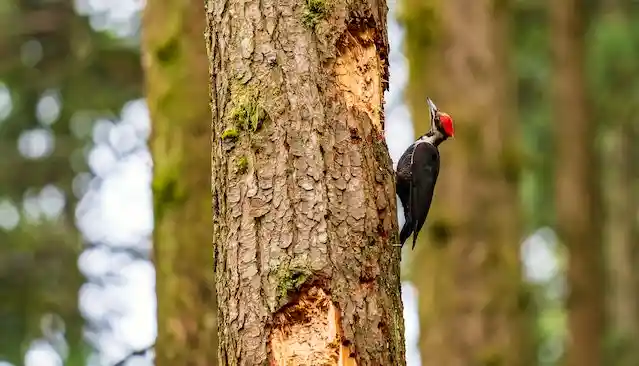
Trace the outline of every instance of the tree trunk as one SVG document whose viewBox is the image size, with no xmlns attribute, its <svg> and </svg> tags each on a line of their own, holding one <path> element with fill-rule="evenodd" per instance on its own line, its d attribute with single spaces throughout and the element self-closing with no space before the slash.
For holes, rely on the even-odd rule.
<svg viewBox="0 0 639 366">
<path fill-rule="evenodd" d="M 584 39 L 586 28 L 582 4 L 579 0 L 553 1 L 550 6 L 553 45 L 554 75 L 554 115 L 556 143 L 556 192 L 557 226 L 559 237 L 567 246 L 569 255 L 567 279 L 569 290 L 567 302 L 569 338 L 566 353 L 566 366 L 602 365 L 602 338 L 604 330 L 604 277 L 601 241 L 602 234 L 598 185 L 597 158 L 595 151 L 595 141 L 596 125 L 590 117 L 586 92 L 584 65 Z"/>
<path fill-rule="evenodd" d="M 404 330 L 400 292 L 398 236 L 394 182 L 394 174 L 383 134 L 383 93 L 387 86 L 386 3 L 382 1 L 308 0 L 304 1 L 232 0 L 207 2 L 207 39 L 211 73 L 213 221 L 219 313 L 220 363 L 226 365 L 405 365 Z"/>
<path fill-rule="evenodd" d="M 513 89 L 508 57 L 509 11 L 507 1 L 450 0 L 438 4 L 407 0 L 403 17 L 407 28 L 407 47 L 410 66 L 409 97 L 419 136 L 428 129 L 428 115 L 425 96 L 432 96 L 438 107 L 451 114 L 456 123 L 457 136 L 441 146 L 442 166 L 432 209 L 425 226 L 428 232 L 419 245 L 413 277 L 419 292 L 421 327 L 421 352 L 424 365 L 525 365 L 534 360 L 534 355 L 526 337 L 528 295 L 521 283 L 521 267 L 519 259 L 519 245 L 521 240 L 520 207 L 517 193 L 519 173 L 521 168 L 518 133 L 514 110 Z"/>
<path fill-rule="evenodd" d="M 632 94 L 637 82 L 637 67 L 632 67 L 636 52 L 612 53 L 604 53 L 608 58 L 599 62 L 604 66 L 599 77 L 606 81 L 604 95 L 598 99 L 599 108 L 596 115 L 605 117 L 612 126 L 601 133 L 607 141 L 604 157 L 607 169 L 601 173 L 604 180 L 604 198 L 607 210 L 605 246 L 607 261 L 606 273 L 609 281 L 607 303 L 608 317 L 610 321 L 608 333 L 609 340 L 605 362 L 621 366 L 636 365 L 639 358 L 639 271 L 636 266 L 639 261 L 639 235 L 636 222 L 639 193 L 634 187 L 639 180 L 637 164 L 639 149 L 635 141 L 639 138 L 639 130 L 635 125 L 634 117 L 639 111 L 636 103 L 629 103 L 629 98 Z M 597 26 L 601 29 L 611 29 L 626 36 L 625 42 L 633 42 L 631 24 L 633 17 L 630 12 L 631 0 L 605 0 L 602 5 L 602 10 L 598 18 Z M 605 46 L 605 40 L 599 42 Z"/>
<path fill-rule="evenodd" d="M 608 226 L 608 249 L 610 284 L 611 295 L 609 305 L 612 334 L 615 340 L 612 356 L 618 366 L 630 366 L 636 364 L 639 356 L 639 285 L 637 265 L 639 261 L 638 250 L 639 237 L 636 226 L 637 208 L 639 204 L 639 198 L 632 186 L 637 182 L 636 155 L 636 143 L 637 133 L 630 117 L 621 121 L 614 134 L 615 139 L 609 162 L 611 167 L 610 172 L 611 177 L 606 190 L 610 196 L 608 200 L 609 213 Z"/>
<path fill-rule="evenodd" d="M 205 28 L 205 15 L 203 3 L 197 0 L 149 0 L 144 15 L 143 59 L 146 75 L 147 99 L 153 124 L 151 146 L 154 163 L 153 187 L 155 224 L 154 241 L 154 259 L 156 267 L 156 279 L 158 326 L 158 336 L 155 349 L 157 365 L 202 365 L 216 365 L 216 321 L 213 264 L 213 252 L 210 246 L 211 234 L 210 225 L 211 209 L 209 205 L 210 192 L 208 186 L 210 164 L 208 122 L 210 118 L 207 83 L 208 71 L 205 43 L 202 35 Z"/>
</svg>

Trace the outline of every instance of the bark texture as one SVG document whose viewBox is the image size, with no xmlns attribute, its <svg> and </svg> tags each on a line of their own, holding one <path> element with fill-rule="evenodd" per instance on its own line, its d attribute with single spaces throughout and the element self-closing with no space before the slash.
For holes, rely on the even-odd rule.
<svg viewBox="0 0 639 366">
<path fill-rule="evenodd" d="M 211 215 L 209 183 L 210 159 L 209 153 L 210 139 L 209 131 L 210 111 L 208 107 L 209 94 L 207 86 L 208 65 L 203 34 L 205 27 L 205 14 L 203 2 L 196 0 L 148 0 L 144 13 L 143 60 L 146 76 L 147 100 L 152 121 L 151 147 L 154 163 L 153 187 L 155 224 L 154 239 L 154 259 L 156 267 L 156 278 L 158 333 L 155 350 L 156 355 L 155 364 L 159 366 L 168 365 L 212 366 L 217 364 L 216 321 L 213 264 L 213 252 L 210 246 L 211 237 L 210 220 Z"/>
<path fill-rule="evenodd" d="M 404 332 L 399 276 L 400 248 L 391 246 L 398 239 L 393 170 L 383 135 L 383 93 L 387 86 L 386 5 L 384 1 L 305 0 L 225 0 L 208 2 L 207 9 L 212 109 L 213 220 L 220 330 L 220 365 L 404 365 Z"/>
<path fill-rule="evenodd" d="M 476 365 L 519 365 L 534 364 L 535 355 L 526 335 L 528 294 L 522 284 L 519 245 L 521 238 L 520 208 L 517 192 L 521 164 L 512 75 L 509 70 L 508 48 L 509 44 L 508 1 L 474 0 L 423 1 L 405 0 L 402 15 L 407 31 L 407 47 L 410 69 L 408 96 L 418 135 L 425 133 L 429 125 L 425 97 L 430 95 L 440 109 L 451 114 L 455 122 L 456 136 L 440 146 L 442 165 L 432 208 L 425 225 L 428 235 L 420 238 L 413 277 L 419 292 L 421 346 L 422 364 L 459 366 Z"/>
<path fill-rule="evenodd" d="M 604 277 L 602 249 L 602 220 L 597 217 L 601 212 L 597 172 L 598 160 L 595 150 L 596 125 L 590 117 L 586 92 L 584 65 L 584 38 L 586 31 L 584 5 L 580 0 L 551 2 L 550 11 L 552 32 L 554 72 L 553 80 L 555 133 L 556 139 L 556 201 L 558 234 L 567 247 L 569 255 L 567 277 L 569 292 L 567 303 L 569 336 L 566 352 L 566 366 L 603 365 L 602 340 L 604 332 Z"/>
</svg>

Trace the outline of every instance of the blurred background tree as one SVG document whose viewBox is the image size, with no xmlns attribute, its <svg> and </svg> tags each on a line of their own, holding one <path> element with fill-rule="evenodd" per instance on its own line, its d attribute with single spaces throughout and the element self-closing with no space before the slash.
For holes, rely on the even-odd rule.
<svg viewBox="0 0 639 366">
<path fill-rule="evenodd" d="M 418 267 L 411 276 L 420 293 L 420 319 L 423 331 L 421 342 L 422 358 L 425 364 L 454 365 L 489 364 L 520 365 L 531 364 L 532 347 L 527 330 L 528 316 L 527 312 L 528 294 L 521 282 L 518 243 L 522 237 L 518 184 L 522 162 L 514 93 L 514 75 L 511 70 L 510 2 L 452 0 L 443 2 L 408 1 L 404 3 L 402 14 L 407 30 L 407 53 L 411 68 L 407 95 L 415 120 L 418 135 L 425 134 L 430 125 L 429 115 L 425 101 L 426 95 L 432 96 L 439 108 L 452 114 L 459 130 L 455 137 L 441 146 L 442 165 L 432 211 L 427 221 L 428 238 L 425 234 L 416 252 Z"/>
<path fill-rule="evenodd" d="M 602 219 L 599 161 L 595 144 L 598 127 L 593 117 L 587 95 L 585 66 L 586 44 L 586 34 L 589 24 L 587 13 L 590 11 L 582 0 L 568 0 L 552 3 L 549 8 L 552 42 L 552 120 L 559 122 L 553 124 L 555 155 L 555 185 L 556 229 L 560 240 L 568 250 L 567 277 L 568 290 L 565 303 L 568 319 L 569 340 L 566 344 L 565 364 L 569 366 L 601 365 L 603 361 L 604 313 L 604 280 L 602 240 Z"/>
<path fill-rule="evenodd" d="M 456 343 L 433 349 L 432 339 L 458 328 L 458 343 L 475 322 L 496 328 L 486 337 L 478 336 L 473 350 L 496 344 L 479 352 L 486 362 L 515 354 L 493 340 L 508 332 L 523 340 L 520 361 L 541 365 L 560 365 L 565 362 L 569 332 L 575 333 L 564 304 L 573 279 L 565 274 L 580 269 L 591 291 L 590 312 L 582 327 L 587 343 L 575 342 L 572 353 L 601 352 L 602 365 L 633 366 L 639 364 L 639 135 L 639 2 L 632 0 L 587 0 L 571 2 L 584 11 L 583 27 L 577 33 L 583 67 L 581 86 L 568 82 L 580 94 L 586 116 L 569 120 L 587 127 L 585 140 L 560 116 L 569 107 L 555 100 L 556 66 L 553 60 L 557 34 L 566 24 L 551 25 L 550 7 L 562 2 L 527 0 L 494 1 L 458 0 L 389 1 L 390 85 L 386 108 L 387 139 L 394 163 L 413 138 L 409 125 L 412 118 L 416 134 L 424 133 L 425 98 L 428 94 L 457 120 L 456 137 L 441 148 L 443 166 L 431 218 L 424 228 L 432 235 L 404 254 L 404 278 L 415 285 L 419 298 L 422 360 L 444 359 Z M 144 99 L 140 50 L 142 0 L 0 0 L 0 365 L 110 365 L 132 351 L 152 345 L 156 336 L 154 270 L 150 260 L 152 223 L 150 121 Z M 556 193 L 555 184 L 578 165 L 601 166 L 589 183 L 574 179 L 572 184 L 597 183 L 576 198 L 577 209 L 599 194 L 601 207 L 590 214 L 593 223 L 572 231 L 595 233 L 577 241 L 554 232 L 577 214 L 558 215 L 560 206 L 573 206 Z M 187 270 L 170 264 L 159 275 L 158 286 L 168 291 L 173 274 L 196 273 L 200 281 L 212 272 L 204 246 L 192 246 L 203 256 Z M 198 113 L 193 103 L 177 100 L 152 113 L 178 123 L 164 126 L 178 129 Z M 190 44 L 191 32 L 181 32 L 178 40 L 168 36 L 192 21 L 167 22 L 152 47 Z M 167 234 L 177 212 L 165 211 L 158 219 L 157 243 L 171 250 L 172 235 Z M 208 187 L 208 178 L 200 177 L 202 160 L 193 160 L 180 184 Z M 467 238 L 445 225 L 465 218 L 474 226 L 492 229 Z M 582 151 L 591 150 L 590 161 L 561 154 L 557 144 L 580 144 Z M 484 127 L 504 132 L 520 154 L 498 143 L 483 143 L 491 135 Z M 162 84 L 183 66 L 167 64 L 148 74 Z M 472 253 L 493 253 L 491 266 L 474 266 Z M 413 298 L 405 295 L 406 320 L 417 319 Z M 504 176 L 494 165 L 506 160 L 518 173 Z M 409 348 L 407 365 L 418 365 L 417 349 Z M 191 286 L 205 299 L 210 291 L 189 280 Z M 189 155 L 203 141 L 187 137 Z M 407 324 L 407 342 L 416 336 L 415 324 Z M 163 151 L 161 135 L 152 143 L 157 154 Z M 161 104 L 159 94 L 149 94 L 149 105 Z M 436 322 L 429 321 L 436 310 L 447 315 Z M 527 316 L 515 327 L 502 321 Z M 393 17 L 397 6 L 401 6 L 400 27 Z M 159 332 L 171 321 L 160 315 Z M 207 338 L 186 341 L 199 347 Z M 407 77 L 410 82 L 402 97 L 401 88 Z M 516 314 L 503 314 L 514 303 Z M 472 244 L 479 237 L 491 245 Z M 453 301 L 468 307 L 445 306 Z M 173 20 L 190 13 L 179 11 Z M 452 243 L 442 249 L 446 237 Z"/>
<path fill-rule="evenodd" d="M 156 268 L 156 289 L 158 304 L 158 335 L 155 347 L 155 364 L 168 366 L 177 365 L 217 365 L 217 331 L 216 327 L 214 266 L 212 245 L 210 182 L 211 176 L 209 87 L 208 62 L 203 34 L 205 29 L 204 4 L 201 0 L 148 0 L 144 13 L 143 62 L 146 75 L 146 93 L 153 129 L 150 145 L 154 162 L 153 186 L 155 224 L 153 257 Z"/>
<path fill-rule="evenodd" d="M 636 140 L 637 118 L 632 112 L 636 107 L 639 87 L 635 58 L 638 34 L 636 25 L 637 1 L 580 1 L 565 5 L 568 16 L 582 23 L 582 28 L 572 28 L 568 37 L 583 37 L 569 54 L 587 67 L 573 70 L 574 66 L 563 66 L 582 80 L 567 81 L 573 93 L 584 95 L 581 108 L 590 112 L 571 119 L 578 125 L 570 128 L 566 120 L 557 116 L 570 112 L 571 105 L 553 101 L 554 74 L 562 78 L 562 70 L 553 71 L 551 47 L 561 35 L 551 31 L 549 2 L 518 0 L 511 2 L 512 35 L 515 41 L 509 49 L 517 83 L 515 101 L 519 116 L 510 120 L 522 132 L 524 152 L 521 161 L 521 178 L 518 183 L 525 235 L 521 248 L 526 286 L 534 290 L 530 302 L 526 301 L 529 312 L 537 318 L 537 330 L 528 333 L 536 342 L 537 364 L 552 365 L 562 362 L 570 331 L 575 353 L 580 353 L 596 364 L 624 365 L 637 363 L 637 306 L 638 264 L 637 217 L 639 206 L 637 199 L 637 149 L 630 141 Z M 442 6 L 453 2 L 404 0 L 401 20 L 407 31 L 407 53 L 411 67 L 407 97 L 416 122 L 426 120 L 425 95 L 434 95 L 439 106 L 457 117 L 457 138 L 442 148 L 442 161 L 449 160 L 453 170 L 456 145 L 467 144 L 460 135 L 467 133 L 471 142 L 476 135 L 471 126 L 489 117 L 475 116 L 473 121 L 466 121 L 466 111 L 480 98 L 457 97 L 470 91 L 450 80 L 465 72 L 463 80 L 482 79 L 481 68 L 475 63 L 464 64 L 460 57 L 448 57 L 436 44 L 453 53 L 456 38 L 441 30 L 440 24 L 453 23 L 450 27 L 478 40 L 483 35 L 475 28 L 478 23 L 464 16 L 441 12 Z M 427 295 L 429 303 L 420 303 L 423 338 L 428 336 L 430 323 L 423 312 L 436 304 L 445 304 L 446 294 L 432 292 L 433 280 L 427 273 L 432 273 L 439 262 L 437 239 L 424 240 L 427 248 L 418 250 L 410 261 L 418 266 L 410 273 L 423 297 Z M 579 273 L 587 285 L 588 298 L 580 300 L 589 315 L 567 328 L 565 304 L 568 288 L 575 288 L 577 279 L 573 274 L 566 284 L 565 269 L 572 273 Z M 430 231 L 438 232 L 438 217 L 449 212 L 448 191 L 461 184 L 458 177 L 444 176 L 435 193 L 440 195 L 431 214 Z M 581 163 L 585 170 L 600 164 L 605 167 L 585 182 L 574 178 L 566 189 L 576 201 L 569 202 L 563 194 L 555 195 L 554 182 L 564 179 Z M 432 67 L 432 63 L 461 64 L 468 69 L 448 74 Z M 573 236 L 558 241 L 554 233 L 555 224 L 573 226 Z M 560 155 L 555 143 L 569 149 L 571 144 L 581 145 L 573 156 Z M 592 221 L 584 227 L 575 226 L 576 215 L 590 215 Z M 442 88 L 461 100 L 461 106 L 438 94 Z M 460 1 L 461 14 L 478 14 L 467 10 L 475 3 Z M 485 216 L 484 210 L 472 210 L 473 220 L 479 223 Z M 600 196 L 606 205 L 592 208 L 587 202 Z M 560 218 L 555 215 L 557 204 L 571 210 Z M 494 1 L 493 16 L 508 2 Z M 600 240 L 598 225 L 605 225 L 609 234 Z M 423 122 L 416 124 L 416 135 L 424 133 L 427 127 Z M 604 300 L 608 304 L 607 318 L 613 321 L 604 326 Z M 600 362 L 594 356 L 603 346 L 607 351 Z M 564 18 L 553 29 L 571 27 Z M 501 78 L 495 77 L 483 85 L 499 83 Z M 465 297 L 467 288 L 461 285 L 458 291 Z M 575 307 L 568 307 L 568 313 L 574 313 Z M 472 165 L 483 158 L 472 158 Z M 564 245 L 571 249 L 567 254 Z"/>
<path fill-rule="evenodd" d="M 636 61 L 639 56 L 639 27 L 637 23 L 639 7 L 636 1 L 626 0 L 602 0 L 599 15 L 591 25 L 588 40 L 587 72 L 594 117 L 600 123 L 598 144 L 602 169 L 603 202 L 606 219 L 604 223 L 604 252 L 608 271 L 606 293 L 607 318 L 610 322 L 606 338 L 606 362 L 623 366 L 634 365 L 639 361 L 639 254 L 639 226 L 637 218 L 639 203 L 639 126 L 637 119 L 639 108 L 639 65 Z"/>
</svg>

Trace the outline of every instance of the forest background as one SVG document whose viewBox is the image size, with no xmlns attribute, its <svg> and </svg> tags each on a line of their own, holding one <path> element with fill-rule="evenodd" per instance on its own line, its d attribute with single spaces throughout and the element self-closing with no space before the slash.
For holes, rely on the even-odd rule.
<svg viewBox="0 0 639 366">
<path fill-rule="evenodd" d="M 491 180 L 472 175 L 473 170 L 453 169 L 443 179 L 515 193 L 517 203 L 505 208 L 513 221 L 502 225 L 515 228 L 519 243 L 507 243 L 519 249 L 523 280 L 516 292 L 517 303 L 530 315 L 531 325 L 520 330 L 533 346 L 528 361 L 538 365 L 561 365 L 574 352 L 590 357 L 600 346 L 604 363 L 593 364 L 628 366 L 639 364 L 639 59 L 639 2 L 631 0 L 591 0 L 578 2 L 573 16 L 561 18 L 552 8 L 556 2 L 527 0 L 497 1 L 488 23 L 470 15 L 463 0 L 445 8 L 437 1 L 400 0 L 389 2 L 390 90 L 385 94 L 386 138 L 393 164 L 414 138 L 426 131 L 425 97 L 430 96 L 457 120 L 457 137 L 442 148 L 443 170 L 447 159 L 458 161 L 465 156 L 492 156 L 490 151 L 478 152 L 475 142 L 481 128 L 496 118 L 509 126 L 503 133 L 513 141 L 503 160 L 509 184 L 490 185 Z M 0 2 L 0 365 L 110 365 L 134 351 L 153 344 L 157 334 L 156 307 L 170 314 L 175 284 L 157 278 L 181 278 L 196 289 L 179 293 L 193 299 L 186 308 L 204 318 L 193 346 L 163 347 L 161 353 L 186 352 L 214 362 L 214 308 L 212 299 L 210 247 L 196 240 L 173 250 L 188 264 L 182 266 L 150 261 L 155 239 L 167 231 L 155 228 L 163 199 L 152 186 L 153 161 L 149 146 L 152 126 L 164 122 L 151 120 L 145 94 L 143 28 L 150 48 L 156 40 L 172 40 L 174 27 L 153 27 L 153 19 L 195 24 L 193 32 L 177 32 L 184 42 L 200 42 L 204 53 L 204 21 L 201 1 L 167 0 L 169 8 L 143 16 L 145 3 L 140 0 L 7 0 Z M 404 249 L 402 267 L 408 366 L 422 365 L 433 352 L 447 352 L 430 344 L 424 330 L 448 326 L 446 320 L 434 325 L 431 318 L 442 311 L 436 303 L 447 295 L 431 296 L 433 288 L 458 294 L 459 287 L 433 283 L 433 278 L 453 278 L 459 266 L 437 266 L 437 234 L 446 233 L 446 205 L 460 205 L 443 190 L 433 210 L 434 235 L 421 240 L 414 252 Z M 175 114 L 165 118 L 171 123 L 200 117 L 207 121 L 206 72 L 200 85 L 174 85 L 167 94 Z M 209 138 L 194 140 L 190 152 L 202 158 L 180 167 L 180 179 L 205 183 L 192 201 L 209 204 Z M 477 78 L 473 63 L 458 65 L 453 61 L 472 52 L 475 44 L 478 53 L 504 52 L 507 68 L 494 68 Z M 502 78 L 512 80 L 513 90 L 506 91 L 499 110 L 481 109 L 481 84 Z M 504 48 L 477 45 L 474 38 L 490 24 L 509 24 Z M 206 71 L 206 58 L 168 58 L 177 73 L 199 61 Z M 183 230 L 206 238 L 210 221 L 204 208 L 200 221 Z M 470 284 L 461 287 L 466 298 L 495 294 L 496 289 Z M 576 303 L 567 301 L 568 287 L 576 288 L 587 283 Z M 500 267 L 490 273 L 501 278 L 519 277 L 510 268 Z M 478 217 L 486 215 L 478 202 L 463 214 Z M 577 98 L 560 98 L 556 90 L 568 87 Z M 187 329 L 194 326 L 186 321 L 172 326 Z M 564 192 L 559 187 L 586 181 Z M 562 48 L 568 56 L 558 63 Z M 472 119 L 474 129 L 463 127 Z"/>
</svg>

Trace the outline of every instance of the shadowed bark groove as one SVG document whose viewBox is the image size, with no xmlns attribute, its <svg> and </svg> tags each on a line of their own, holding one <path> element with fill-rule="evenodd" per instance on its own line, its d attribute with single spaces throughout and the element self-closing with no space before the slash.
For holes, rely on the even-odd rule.
<svg viewBox="0 0 639 366">
<path fill-rule="evenodd" d="M 387 87 L 386 5 L 383 1 L 355 1 L 232 0 L 207 2 L 207 43 L 211 75 L 213 224 L 219 311 L 220 365 L 404 365 L 404 333 L 399 277 L 399 249 L 391 245 L 397 242 L 397 230 L 394 176 L 383 134 L 382 94 Z"/>
</svg>

